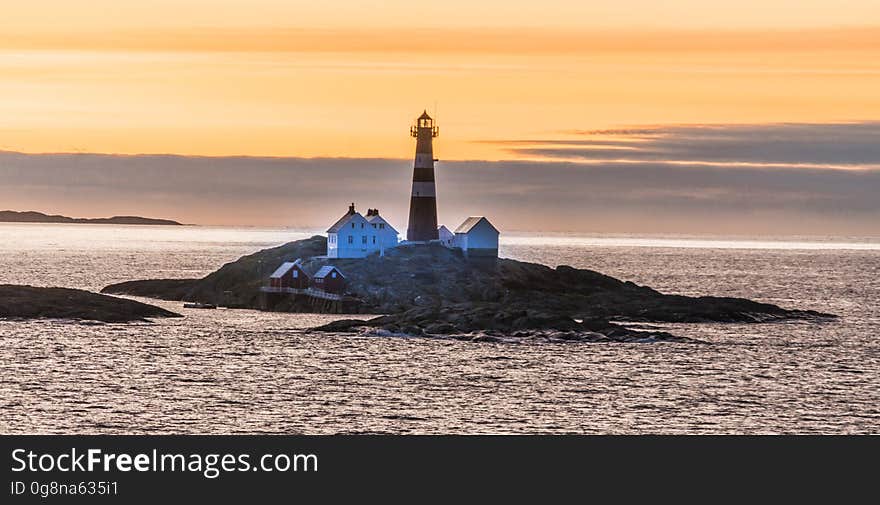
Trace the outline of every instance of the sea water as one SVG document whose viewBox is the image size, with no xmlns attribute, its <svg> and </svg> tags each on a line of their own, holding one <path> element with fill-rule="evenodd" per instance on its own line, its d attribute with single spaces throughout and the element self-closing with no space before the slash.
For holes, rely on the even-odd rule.
<svg viewBox="0 0 880 505">
<path fill-rule="evenodd" d="M 144 300 L 181 313 L 186 317 L 123 325 L 49 320 L 0 322 L 0 433 L 860 433 L 880 433 L 880 239 L 868 237 L 714 237 L 603 235 L 588 236 L 504 233 L 500 255 L 527 261 L 592 269 L 670 293 L 746 297 L 787 307 L 840 314 L 836 321 L 753 324 L 657 324 L 666 331 L 707 341 L 712 345 L 673 344 L 523 344 L 473 343 L 438 339 L 316 334 L 307 329 L 335 318 L 329 315 L 264 313 L 256 311 L 182 309 L 182 303 Z M 200 277 L 245 254 L 311 235 L 308 230 L 241 228 L 23 224 L 0 224 L 0 282 L 97 290 L 106 285 L 131 279 Z"/>
</svg>

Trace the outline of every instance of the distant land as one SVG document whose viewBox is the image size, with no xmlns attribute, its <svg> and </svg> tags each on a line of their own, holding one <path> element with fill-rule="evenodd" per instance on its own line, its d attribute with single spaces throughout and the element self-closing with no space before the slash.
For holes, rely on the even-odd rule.
<svg viewBox="0 0 880 505">
<path fill-rule="evenodd" d="M 7 210 L 5 211 L 0 211 L 0 222 L 33 223 L 65 223 L 88 224 L 116 224 L 139 225 L 167 225 L 180 226 L 183 224 L 172 220 L 157 219 L 134 216 L 115 216 L 107 218 L 75 218 L 58 215 L 48 215 L 43 213 L 32 211 L 20 212 Z"/>
</svg>

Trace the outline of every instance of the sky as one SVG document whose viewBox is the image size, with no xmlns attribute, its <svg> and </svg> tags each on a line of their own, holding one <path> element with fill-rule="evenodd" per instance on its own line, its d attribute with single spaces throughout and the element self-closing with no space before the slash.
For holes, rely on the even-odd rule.
<svg viewBox="0 0 880 505">
<path fill-rule="evenodd" d="M 880 234 L 880 203 L 860 199 L 864 189 L 878 191 L 880 130 L 880 7 L 875 0 L 731 0 L 505 1 L 384 2 L 259 0 L 35 1 L 5 4 L 0 30 L 0 207 L 91 217 L 112 214 L 144 214 L 206 224 L 318 226 L 331 223 L 352 199 L 395 212 L 392 221 L 405 228 L 407 187 L 414 146 L 407 128 L 424 108 L 436 116 L 441 132 L 436 144 L 441 215 L 453 223 L 464 214 L 486 213 L 509 229 L 630 232 L 786 232 Z M 370 186 L 329 199 L 276 197 L 279 182 L 321 188 L 329 179 Z M 178 187 L 163 187 L 163 180 L 178 181 Z M 396 188 L 394 199 L 383 188 Z"/>
</svg>

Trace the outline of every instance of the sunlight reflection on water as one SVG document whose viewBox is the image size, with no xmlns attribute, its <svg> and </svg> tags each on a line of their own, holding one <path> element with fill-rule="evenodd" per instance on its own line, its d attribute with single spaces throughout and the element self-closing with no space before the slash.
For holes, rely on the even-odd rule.
<svg viewBox="0 0 880 505">
<path fill-rule="evenodd" d="M 880 416 L 880 306 L 880 256 L 875 247 L 844 247 L 820 240 L 748 240 L 723 248 L 714 240 L 673 237 L 540 237 L 511 234 L 503 239 L 502 255 L 516 259 L 588 268 L 670 292 L 692 295 L 744 296 L 785 306 L 834 312 L 843 317 L 834 323 L 793 322 L 755 325 L 689 324 L 660 326 L 674 333 L 712 341 L 710 347 L 681 344 L 557 344 L 523 345 L 483 344 L 427 339 L 314 334 L 306 329 L 334 318 L 327 315 L 263 313 L 245 310 L 189 310 L 173 302 L 154 302 L 186 316 L 144 324 L 87 324 L 58 321 L 0 321 L 0 433 L 536 433 L 877 433 Z M 246 253 L 312 234 L 306 230 L 58 225 L 0 225 L 0 282 L 99 289 L 109 283 L 140 278 L 202 276 Z M 745 247 L 753 242 L 781 247 Z"/>
</svg>

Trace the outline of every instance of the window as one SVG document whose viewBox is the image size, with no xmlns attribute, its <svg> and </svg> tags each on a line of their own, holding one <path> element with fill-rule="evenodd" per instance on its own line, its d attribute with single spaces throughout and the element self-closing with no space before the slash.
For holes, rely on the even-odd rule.
<svg viewBox="0 0 880 505">
<path fill-rule="evenodd" d="M 372 223 L 372 227 L 375 229 L 376 228 L 376 224 L 374 223 Z"/>
<path fill-rule="evenodd" d="M 376 237 L 374 234 L 372 237 L 372 243 L 375 244 L 376 244 Z"/>
<path fill-rule="evenodd" d="M 355 224 L 353 221 L 351 224 L 351 228 L 353 229 L 355 228 Z"/>
<path fill-rule="evenodd" d="M 368 236 L 364 235 L 362 237 L 362 244 L 367 244 L 367 237 Z"/>
<path fill-rule="evenodd" d="M 380 223 L 379 227 L 380 229 L 384 229 L 385 227 L 384 223 Z"/>
<path fill-rule="evenodd" d="M 361 226 L 360 226 L 362 230 L 364 227 L 364 223 L 361 223 Z"/>
<path fill-rule="evenodd" d="M 294 277 L 292 278 L 298 278 L 298 270 L 293 270 L 292 276 Z"/>
<path fill-rule="evenodd" d="M 331 277 L 335 279 L 337 276 L 336 272 L 332 272 L 331 275 Z"/>
<path fill-rule="evenodd" d="M 348 244 L 353 244 L 353 235 L 349 235 L 348 238 Z"/>
</svg>

